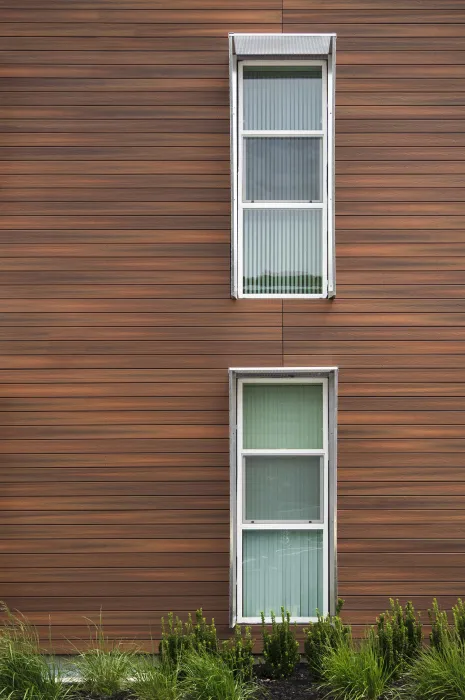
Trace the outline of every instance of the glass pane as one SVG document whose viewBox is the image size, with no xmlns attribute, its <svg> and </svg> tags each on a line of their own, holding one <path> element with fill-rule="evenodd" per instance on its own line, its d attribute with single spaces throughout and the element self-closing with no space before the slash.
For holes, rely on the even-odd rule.
<svg viewBox="0 0 465 700">
<path fill-rule="evenodd" d="M 250 521 L 316 521 L 320 520 L 321 480 L 321 470 L 322 458 L 315 456 L 249 456 L 245 457 L 245 520 Z"/>
<path fill-rule="evenodd" d="M 322 140 L 318 138 L 260 138 L 245 138 L 245 201 L 296 201 L 321 202 L 322 165 L 321 152 Z"/>
<path fill-rule="evenodd" d="M 322 533 L 318 531 L 243 531 L 243 615 L 247 617 L 259 617 L 262 610 L 268 617 L 271 611 L 280 614 L 281 605 L 290 612 L 293 617 L 314 617 L 317 609 L 323 610 L 323 576 Z"/>
<path fill-rule="evenodd" d="M 322 68 L 317 66 L 243 66 L 243 97 L 244 103 L 243 126 L 244 130 L 322 130 Z"/>
<path fill-rule="evenodd" d="M 323 290 L 322 269 L 323 240 L 322 231 L 322 209 L 317 209 L 244 209 L 243 253 L 244 265 L 243 288 L 244 294 L 321 294 Z"/>
<path fill-rule="evenodd" d="M 287 384 L 283 383 L 265 384 L 251 384 L 246 383 L 243 387 L 243 449 L 323 449 L 323 388 L 321 384 Z"/>
</svg>

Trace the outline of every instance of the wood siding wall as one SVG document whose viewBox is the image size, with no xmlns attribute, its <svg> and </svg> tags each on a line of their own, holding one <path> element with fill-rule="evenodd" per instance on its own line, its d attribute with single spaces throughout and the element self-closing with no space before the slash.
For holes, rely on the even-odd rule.
<svg viewBox="0 0 465 700">
<path fill-rule="evenodd" d="M 47 638 L 50 612 L 56 641 L 87 635 L 83 615 L 96 617 L 102 605 L 108 633 L 141 639 L 158 638 L 160 616 L 171 610 L 184 613 L 201 605 L 226 632 L 228 603 L 228 426 L 227 371 L 228 366 L 341 366 L 339 430 L 339 592 L 346 600 L 346 617 L 359 628 L 385 606 L 389 596 L 411 597 L 424 610 L 434 594 L 448 606 L 465 584 L 465 0 L 73 0 L 0 0 L 0 598 L 29 615 Z M 333 301 L 234 301 L 229 298 L 229 153 L 227 32 L 337 32 L 337 299 Z"/>
</svg>

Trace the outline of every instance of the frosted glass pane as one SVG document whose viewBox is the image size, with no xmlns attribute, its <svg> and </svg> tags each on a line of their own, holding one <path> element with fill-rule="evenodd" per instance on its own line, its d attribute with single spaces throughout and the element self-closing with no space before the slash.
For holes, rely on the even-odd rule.
<svg viewBox="0 0 465 700">
<path fill-rule="evenodd" d="M 320 520 L 320 504 L 321 496 L 320 483 L 322 458 L 310 456 L 289 456 L 245 456 L 245 520 L 250 521 L 316 521 Z"/>
<path fill-rule="evenodd" d="M 322 67 L 300 66 L 278 67 L 270 66 L 243 66 L 243 97 L 244 103 L 243 128 L 247 130 L 322 130 Z"/>
<path fill-rule="evenodd" d="M 323 449 L 323 389 L 321 384 L 263 384 L 243 384 L 243 449 Z"/>
<path fill-rule="evenodd" d="M 323 610 L 323 582 L 322 533 L 317 531 L 250 531 L 243 531 L 243 615 L 247 617 L 259 617 L 262 610 L 268 617 L 272 611 L 279 614 L 282 605 L 295 617 L 314 617 L 316 609 Z"/>
<path fill-rule="evenodd" d="M 322 209 L 245 209 L 243 213 L 244 219 L 243 233 L 244 259 L 243 289 L 245 294 L 322 294 Z"/>
<path fill-rule="evenodd" d="M 245 138 L 245 176 L 246 190 L 245 197 L 246 201 L 294 201 L 317 202 L 321 201 L 322 183 L 322 163 L 321 154 L 322 140 L 318 138 L 261 138 Z"/>
</svg>

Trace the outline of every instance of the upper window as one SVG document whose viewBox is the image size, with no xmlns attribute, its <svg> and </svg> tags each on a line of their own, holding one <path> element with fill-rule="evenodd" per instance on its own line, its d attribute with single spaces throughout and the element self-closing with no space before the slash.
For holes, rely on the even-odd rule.
<svg viewBox="0 0 465 700">
<path fill-rule="evenodd" d="M 328 60 L 332 36 L 305 36 L 312 40 L 312 51 L 318 45 L 324 56 L 304 58 L 263 54 L 270 51 L 270 40 L 275 50 L 290 51 L 289 44 L 281 45 L 284 39 L 296 39 L 298 35 L 274 35 L 272 40 L 263 35 L 231 35 L 231 99 L 233 241 L 233 297 L 326 297 L 334 294 L 333 253 L 333 176 L 332 89 L 334 73 L 333 61 Z"/>
</svg>

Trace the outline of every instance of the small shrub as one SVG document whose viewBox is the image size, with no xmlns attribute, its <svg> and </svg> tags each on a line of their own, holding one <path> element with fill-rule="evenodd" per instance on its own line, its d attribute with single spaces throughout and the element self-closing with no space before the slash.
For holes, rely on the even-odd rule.
<svg viewBox="0 0 465 700">
<path fill-rule="evenodd" d="M 406 673 L 402 695 L 406 700 L 463 700 L 465 696 L 465 652 L 463 644 L 451 640 L 443 636 L 439 647 L 431 647 L 422 651 L 410 670 Z"/>
<path fill-rule="evenodd" d="M 241 626 L 236 625 L 234 635 L 231 639 L 223 642 L 221 649 L 221 655 L 225 663 L 233 672 L 236 677 L 240 677 L 247 680 L 251 679 L 252 675 L 254 662 L 253 655 L 253 641 L 250 627 L 245 627 L 245 633 L 243 636 Z"/>
<path fill-rule="evenodd" d="M 3 604 L 0 611 L 5 615 L 5 621 L 0 631 L 0 697 L 12 700 L 63 700 L 71 694 L 71 688 L 64 684 L 59 670 L 53 658 L 48 658 L 41 653 L 38 634 L 35 628 L 21 615 L 13 613 Z"/>
<path fill-rule="evenodd" d="M 165 626 L 165 619 L 162 617 L 162 625 L 161 640 L 159 646 L 159 654 L 162 661 L 171 663 L 172 665 L 176 666 L 183 655 L 190 647 L 191 640 L 185 632 L 183 623 L 178 617 L 174 618 L 173 612 L 168 614 L 168 622 Z"/>
<path fill-rule="evenodd" d="M 282 619 L 282 623 L 277 623 L 273 610 L 271 613 L 272 627 L 271 634 L 266 628 L 265 623 L 264 612 L 261 613 L 262 623 L 263 649 L 263 653 L 265 664 L 265 671 L 269 677 L 277 679 L 287 678 L 291 676 L 300 660 L 299 646 L 294 633 L 291 628 L 289 611 L 285 613 L 283 606 L 281 609 Z"/>
<path fill-rule="evenodd" d="M 208 624 L 204 615 L 201 607 L 195 614 L 196 621 L 194 626 L 190 615 L 186 626 L 188 635 L 192 640 L 192 648 L 196 651 L 205 651 L 211 653 L 218 653 L 219 647 L 214 619 L 212 618 L 211 624 Z"/>
<path fill-rule="evenodd" d="M 182 697 L 179 681 L 179 669 L 170 662 L 160 662 L 152 657 L 146 657 L 138 660 L 133 669 L 133 674 L 134 680 L 131 684 L 131 688 L 139 700 L 180 700 Z"/>
<path fill-rule="evenodd" d="M 376 649 L 370 640 L 365 640 L 357 651 L 351 641 L 347 640 L 333 649 L 329 648 L 322 660 L 322 673 L 324 681 L 323 686 L 334 700 L 377 700 L 384 696 L 392 679 L 392 674 L 386 667 Z"/>
<path fill-rule="evenodd" d="M 218 654 L 212 654 L 204 650 L 190 651 L 181 659 L 180 667 L 181 687 L 185 697 L 189 700 L 247 700 L 253 697 L 256 692 L 256 685 L 252 682 L 235 675 L 232 669 L 228 667 Z"/>
<path fill-rule="evenodd" d="M 462 643 L 465 643 L 465 605 L 460 597 L 458 599 L 456 605 L 452 609 L 455 631 L 458 638 Z"/>
<path fill-rule="evenodd" d="M 75 661 L 75 665 L 79 673 L 84 690 L 97 695 L 112 696 L 126 687 L 128 679 L 132 672 L 136 648 L 132 650 L 125 650 L 121 642 L 114 642 L 105 637 L 101 617 L 99 623 L 90 622 L 91 644 L 89 649 L 79 653 Z"/>
<path fill-rule="evenodd" d="M 373 648 L 378 652 L 386 667 L 391 673 L 399 673 L 412 662 L 421 650 L 423 642 L 423 636 L 422 625 L 412 603 L 408 601 L 404 609 L 398 600 L 390 600 L 390 609 L 378 617 L 376 627 L 371 629 L 370 634 L 373 644 Z"/>
<path fill-rule="evenodd" d="M 427 610 L 431 626 L 431 632 L 429 636 L 431 648 L 435 649 L 439 651 L 452 641 L 454 634 L 453 630 L 449 624 L 446 612 L 440 609 L 437 599 L 434 599 L 432 603 L 432 609 Z"/>
<path fill-rule="evenodd" d="M 159 645 L 159 652 L 161 659 L 177 665 L 184 654 L 190 650 L 204 650 L 211 653 L 217 653 L 219 650 L 216 627 L 213 618 L 211 624 L 208 624 L 200 607 L 195 614 L 195 624 L 193 623 L 191 614 L 189 613 L 188 620 L 184 625 L 178 616 L 174 617 L 173 613 L 169 613 L 167 626 L 163 617 L 162 619 L 162 638 Z"/>
<path fill-rule="evenodd" d="M 335 616 L 321 616 L 317 610 L 317 622 L 310 624 L 309 628 L 305 629 L 306 638 L 304 644 L 304 648 L 310 674 L 313 680 L 318 681 L 322 680 L 322 659 L 329 649 L 334 649 L 345 641 L 349 640 L 351 633 L 351 626 L 343 624 L 340 615 L 344 601 L 339 598 Z"/>
</svg>

